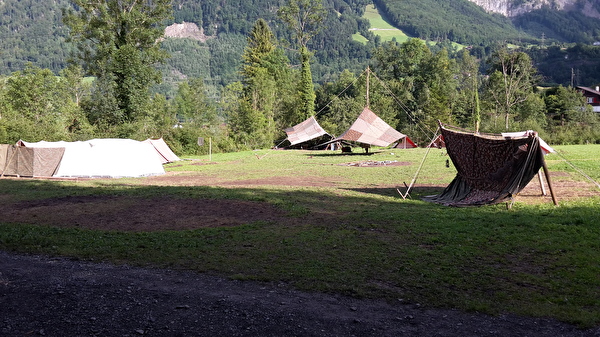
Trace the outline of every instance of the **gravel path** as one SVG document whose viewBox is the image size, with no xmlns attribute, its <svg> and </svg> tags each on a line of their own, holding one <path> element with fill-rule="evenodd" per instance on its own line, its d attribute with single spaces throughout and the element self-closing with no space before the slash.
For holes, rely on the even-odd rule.
<svg viewBox="0 0 600 337">
<path fill-rule="evenodd" d="M 258 336 L 460 336 L 464 337 L 487 336 L 600 336 L 600 328 L 583 331 L 573 326 L 552 320 L 522 317 L 512 315 L 490 316 L 474 313 L 426 308 L 419 305 L 355 299 L 341 296 L 294 291 L 284 286 L 243 281 L 233 281 L 197 273 L 157 269 L 138 268 L 39 256 L 20 255 L 0 251 L 0 336 Z"/>
</svg>

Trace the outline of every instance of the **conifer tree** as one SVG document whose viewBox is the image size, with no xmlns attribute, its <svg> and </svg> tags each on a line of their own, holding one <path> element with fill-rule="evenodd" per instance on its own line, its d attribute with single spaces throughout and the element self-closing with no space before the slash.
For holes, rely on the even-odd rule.
<svg viewBox="0 0 600 337">
<path fill-rule="evenodd" d="M 298 91 L 301 108 L 294 120 L 295 123 L 300 122 L 305 119 L 314 114 L 314 104 L 315 100 L 314 85 L 312 81 L 312 75 L 310 67 L 310 61 L 312 54 L 307 47 L 309 40 L 313 37 L 323 28 L 321 25 L 325 12 L 321 0 L 288 0 L 286 6 L 281 7 L 278 12 L 279 18 L 288 25 L 293 32 L 298 46 L 301 62 L 301 72 L 300 81 L 298 85 Z"/>
</svg>

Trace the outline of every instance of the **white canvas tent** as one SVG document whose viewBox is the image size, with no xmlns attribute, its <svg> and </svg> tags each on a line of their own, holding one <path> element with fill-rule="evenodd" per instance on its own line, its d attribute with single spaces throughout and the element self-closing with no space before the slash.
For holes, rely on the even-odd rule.
<svg viewBox="0 0 600 337">
<path fill-rule="evenodd" d="M 144 141 L 144 143 L 148 143 L 152 145 L 158 154 L 160 159 L 163 164 L 177 161 L 181 160 L 170 148 L 165 142 L 163 138 L 155 139 L 151 139 L 149 138 Z"/>
<path fill-rule="evenodd" d="M 286 134 L 288 135 L 288 141 L 290 141 L 291 145 L 294 145 L 305 142 L 324 135 L 328 135 L 328 133 L 319 125 L 314 116 L 312 116 L 304 121 L 292 127 L 285 129 Z"/>
<path fill-rule="evenodd" d="M 129 177 L 138 177 L 165 174 L 161 161 L 154 148 L 151 144 L 129 139 L 93 139 L 88 141 L 68 142 L 50 142 L 42 141 L 34 143 L 19 141 L 18 145 L 35 148 L 65 148 L 64 154 L 53 177 L 108 177 L 112 178 Z"/>
</svg>

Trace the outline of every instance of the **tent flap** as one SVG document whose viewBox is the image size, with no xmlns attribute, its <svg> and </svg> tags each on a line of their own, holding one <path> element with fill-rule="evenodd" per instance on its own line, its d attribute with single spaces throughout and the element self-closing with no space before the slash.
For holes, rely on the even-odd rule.
<svg viewBox="0 0 600 337">
<path fill-rule="evenodd" d="M 144 142 L 152 145 L 158 154 L 160 159 L 163 164 L 177 161 L 181 160 L 171 149 L 162 138 L 157 139 L 153 139 L 147 138 Z"/>
</svg>

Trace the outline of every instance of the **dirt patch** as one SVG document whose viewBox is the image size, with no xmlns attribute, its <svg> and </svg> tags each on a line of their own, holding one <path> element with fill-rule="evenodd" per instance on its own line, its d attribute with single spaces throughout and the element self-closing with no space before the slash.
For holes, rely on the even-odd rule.
<svg viewBox="0 0 600 337">
<path fill-rule="evenodd" d="M 235 186 L 239 187 L 260 186 L 286 186 L 309 187 L 335 187 L 349 180 L 337 177 L 328 178 L 304 176 L 272 177 L 237 180 L 230 180 L 225 177 L 211 176 L 201 176 L 187 175 L 183 173 L 178 174 L 170 174 L 159 176 L 149 177 L 143 183 L 150 185 L 188 186 L 202 186 L 225 187 L 231 187 Z"/>
<path fill-rule="evenodd" d="M 269 204 L 239 200 L 187 199 L 160 198 L 146 199 L 132 197 L 112 196 L 79 196 L 22 202 L 17 204 L 5 204 L 2 215 L 3 222 L 24 223 L 65 227 L 77 227 L 100 230 L 139 231 L 180 230 L 210 227 L 218 227 L 235 226 L 256 221 L 281 222 L 286 218 L 284 212 Z"/>
<path fill-rule="evenodd" d="M 395 160 L 377 161 L 367 160 L 369 161 L 365 161 L 353 162 L 340 164 L 338 165 L 344 166 L 365 167 L 372 167 L 393 166 L 408 166 L 413 164 L 409 162 L 400 162 Z"/>
</svg>

